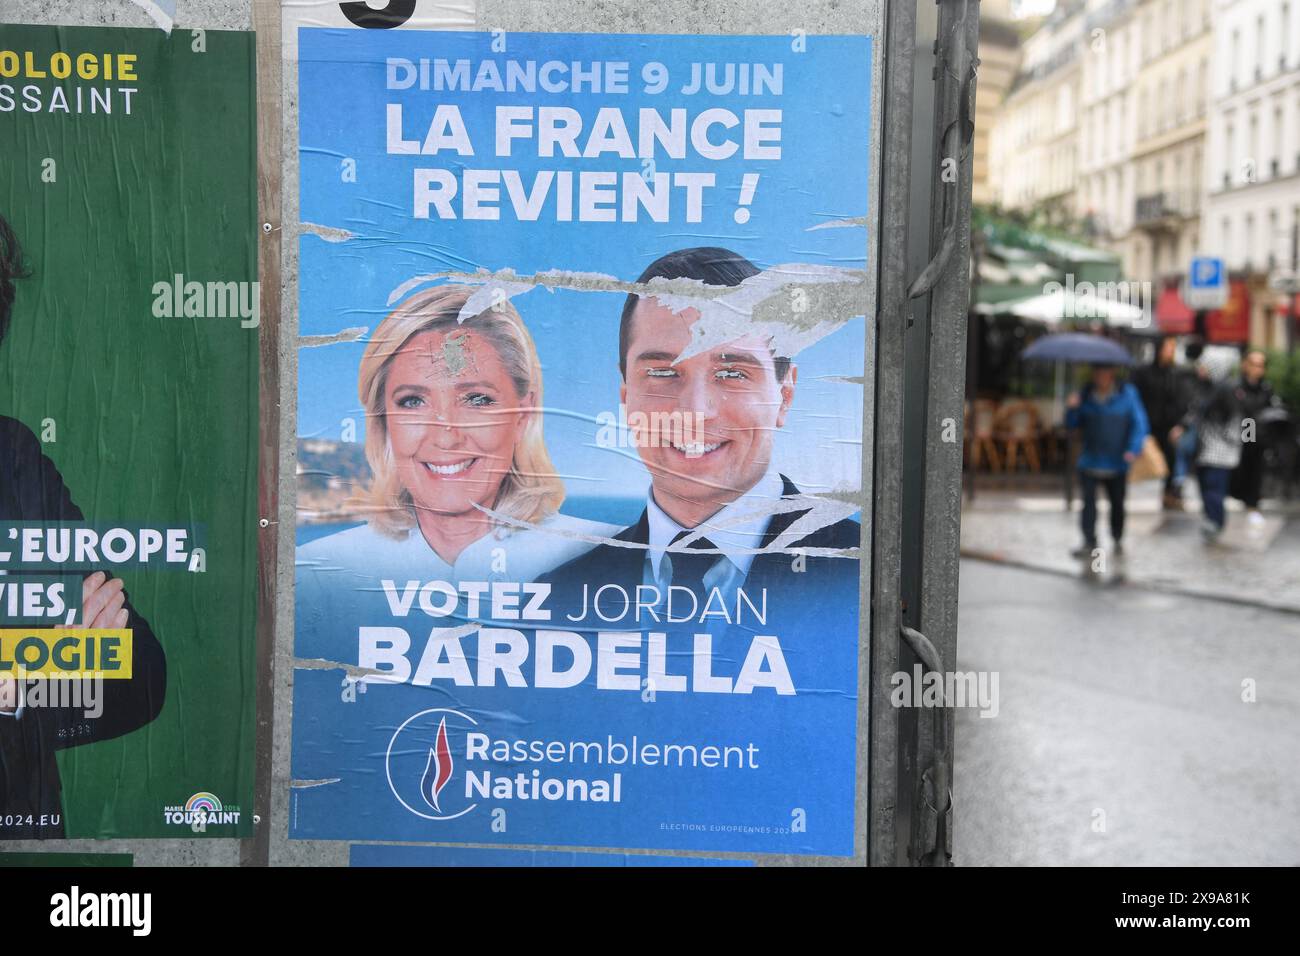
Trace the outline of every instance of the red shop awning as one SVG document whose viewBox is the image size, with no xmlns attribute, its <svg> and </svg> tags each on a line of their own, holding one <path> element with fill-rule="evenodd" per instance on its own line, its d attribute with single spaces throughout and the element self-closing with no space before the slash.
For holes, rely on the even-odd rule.
<svg viewBox="0 0 1300 956">
<path fill-rule="evenodd" d="M 1155 315 L 1158 328 L 1165 333 L 1179 335 L 1192 333 L 1195 329 L 1195 314 L 1182 300 L 1176 285 L 1169 285 L 1164 288 L 1156 302 Z"/>
<path fill-rule="evenodd" d="M 1209 343 L 1244 344 L 1249 338 L 1250 296 L 1244 279 L 1230 278 L 1228 301 L 1223 309 L 1210 312 L 1206 319 L 1206 338 Z"/>
</svg>

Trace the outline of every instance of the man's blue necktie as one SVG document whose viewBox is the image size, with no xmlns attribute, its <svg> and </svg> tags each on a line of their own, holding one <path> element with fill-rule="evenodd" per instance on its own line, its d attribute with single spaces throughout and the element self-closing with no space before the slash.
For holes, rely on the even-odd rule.
<svg viewBox="0 0 1300 956">
<path fill-rule="evenodd" d="M 670 551 L 669 555 L 672 565 L 672 576 L 671 585 L 691 589 L 702 602 L 706 599 L 706 590 L 704 584 L 704 577 L 717 561 L 719 556 L 716 552 L 716 547 L 708 538 L 699 538 L 687 545 L 687 550 Z M 676 545 L 693 532 L 683 531 L 673 538 L 672 545 Z"/>
</svg>

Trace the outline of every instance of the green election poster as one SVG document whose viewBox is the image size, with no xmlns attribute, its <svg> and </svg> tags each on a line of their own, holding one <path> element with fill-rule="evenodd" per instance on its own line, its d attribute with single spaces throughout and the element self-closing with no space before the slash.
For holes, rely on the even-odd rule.
<svg viewBox="0 0 1300 956">
<path fill-rule="evenodd" d="M 258 479 L 258 337 L 256 146 L 253 33 L 0 25 L 0 563 L 0 839 L 241 837 L 252 831 Z"/>
</svg>

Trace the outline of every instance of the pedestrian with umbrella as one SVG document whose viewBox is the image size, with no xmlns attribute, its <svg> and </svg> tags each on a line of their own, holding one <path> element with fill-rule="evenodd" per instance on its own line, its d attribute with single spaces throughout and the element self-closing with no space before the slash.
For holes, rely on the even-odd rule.
<svg viewBox="0 0 1300 956">
<path fill-rule="evenodd" d="M 1068 333 L 1043 337 L 1026 350 L 1023 358 L 1088 363 L 1091 367 L 1090 380 L 1080 392 L 1071 394 L 1067 401 L 1066 428 L 1081 432 L 1082 450 L 1077 465 L 1083 500 L 1081 519 L 1083 545 L 1071 553 L 1075 558 L 1090 558 L 1097 547 L 1096 525 L 1098 489 L 1104 489 L 1110 503 L 1110 529 L 1116 556 L 1122 556 L 1127 476 L 1130 464 L 1138 458 L 1149 431 L 1147 416 L 1135 386 L 1117 381 L 1116 367 L 1132 365 L 1132 358 L 1119 344 L 1095 335 Z"/>
</svg>

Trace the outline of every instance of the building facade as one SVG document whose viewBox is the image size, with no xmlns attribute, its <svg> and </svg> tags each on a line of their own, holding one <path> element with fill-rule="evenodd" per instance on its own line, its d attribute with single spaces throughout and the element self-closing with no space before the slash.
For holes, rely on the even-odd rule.
<svg viewBox="0 0 1300 956">
<path fill-rule="evenodd" d="M 1000 108 L 989 137 L 989 186 L 994 204 L 1007 208 L 1043 208 L 1051 217 L 1064 221 L 1074 216 L 1079 132 L 1077 115 L 1085 4 L 1082 0 L 1065 0 L 1022 45 L 1020 68 Z"/>
<path fill-rule="evenodd" d="M 1125 277 L 1168 291 L 1182 280 L 1194 255 L 1223 256 L 1234 280 L 1228 319 L 1217 316 L 1224 338 L 1279 348 L 1294 340 L 1288 281 L 1293 281 L 1300 238 L 1300 0 L 1064 0 L 1025 45 L 1021 67 L 990 132 L 994 200 L 1008 208 L 1061 208 L 1086 238 L 1121 255 Z"/>
<path fill-rule="evenodd" d="M 1133 212 L 1137 186 L 1132 160 L 1137 128 L 1136 80 L 1141 68 L 1140 20 L 1133 15 L 1137 0 L 1089 0 L 1083 20 L 1083 44 L 1080 73 L 1080 181 L 1075 207 L 1087 236 L 1093 241 L 1120 254 L 1126 276 L 1139 277 L 1129 240 L 1133 227 Z"/>
<path fill-rule="evenodd" d="M 1131 273 L 1157 283 L 1181 279 L 1200 244 L 1211 44 L 1210 0 L 1144 0 L 1131 11 L 1131 34 L 1140 64 L 1135 80 L 1135 114 L 1130 167 L 1134 188 L 1131 200 L 1131 230 L 1124 243 L 1125 262 Z"/>
<path fill-rule="evenodd" d="M 1211 47 L 1211 0 L 1090 0 L 1085 22 L 1087 48 L 1081 68 L 1081 142 L 1079 212 L 1094 240 L 1120 254 L 1126 278 L 1149 283 L 1154 291 L 1179 282 L 1200 244 Z"/>
<path fill-rule="evenodd" d="M 1282 348 L 1293 342 L 1294 317 L 1287 308 L 1289 297 L 1278 290 L 1295 270 L 1295 236 L 1300 223 L 1300 0 L 1214 0 L 1214 28 L 1204 207 L 1204 246 L 1224 257 L 1234 279 L 1243 287 L 1249 313 L 1250 338 L 1253 344 Z"/>
<path fill-rule="evenodd" d="M 996 201 L 990 178 L 990 134 L 1000 106 L 1016 75 L 1020 57 L 1020 39 L 1016 23 L 1012 20 L 1009 0 L 983 0 L 980 8 L 979 67 L 975 106 L 975 127 L 973 139 L 973 202 L 986 206 Z"/>
</svg>

